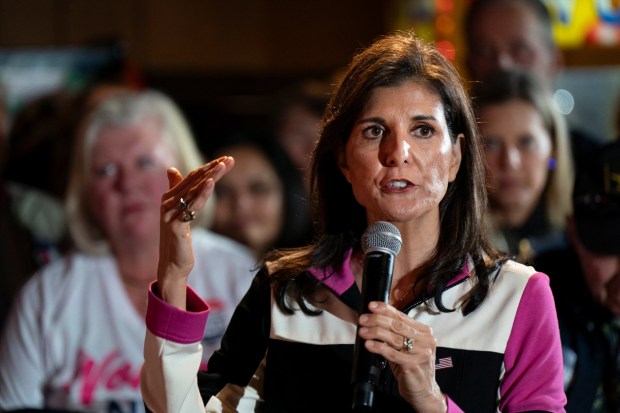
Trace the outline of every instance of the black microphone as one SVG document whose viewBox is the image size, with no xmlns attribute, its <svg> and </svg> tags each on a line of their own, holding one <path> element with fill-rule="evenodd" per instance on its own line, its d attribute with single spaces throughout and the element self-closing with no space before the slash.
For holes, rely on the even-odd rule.
<svg viewBox="0 0 620 413">
<path fill-rule="evenodd" d="M 371 301 L 379 301 L 388 302 L 391 287 L 395 257 L 401 249 L 402 241 L 399 230 L 391 223 L 384 221 L 377 221 L 369 226 L 364 233 L 361 240 L 364 259 L 360 314 L 369 312 L 368 305 Z M 378 383 L 384 359 L 366 350 L 364 346 L 364 340 L 357 334 L 355 343 L 352 375 L 353 393 L 353 402 L 352 407 L 354 411 L 370 410 L 373 405 L 375 388 Z"/>
</svg>

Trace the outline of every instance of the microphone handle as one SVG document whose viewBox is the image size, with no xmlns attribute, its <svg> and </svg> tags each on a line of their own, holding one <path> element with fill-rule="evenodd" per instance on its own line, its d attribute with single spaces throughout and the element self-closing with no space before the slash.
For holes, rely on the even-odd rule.
<svg viewBox="0 0 620 413">
<path fill-rule="evenodd" d="M 370 410 L 373 404 L 375 387 L 378 383 L 381 371 L 381 365 L 384 359 L 368 351 L 364 346 L 364 340 L 356 333 L 354 352 L 352 379 L 353 387 L 353 411 Z M 362 296 L 360 313 L 368 313 L 368 304 L 372 301 L 388 302 L 392 280 L 394 261 L 394 255 L 379 251 L 370 251 L 365 256 L 363 273 Z"/>
</svg>

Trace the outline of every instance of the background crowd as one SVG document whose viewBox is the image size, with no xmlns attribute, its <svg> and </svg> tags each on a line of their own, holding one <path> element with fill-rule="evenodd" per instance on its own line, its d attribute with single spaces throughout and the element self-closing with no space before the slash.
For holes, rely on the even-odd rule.
<svg viewBox="0 0 620 413">
<path fill-rule="evenodd" d="M 79 90 L 56 90 L 25 103 L 17 113 L 8 113 L 5 86 L 0 85 L 0 412 L 29 408 L 97 412 L 144 412 L 138 381 L 144 341 L 147 288 L 157 273 L 160 200 L 168 185 L 165 169 L 173 165 L 184 175 L 201 164 L 228 155 L 236 159 L 236 166 L 217 183 L 211 203 L 192 223 L 197 262 L 189 283 L 215 310 L 201 339 L 205 350 L 201 367 L 206 369 L 208 358 L 218 347 L 233 310 L 247 290 L 261 258 L 270 251 L 302 246 L 314 240 L 316 224 L 310 212 L 309 163 L 321 129 L 321 120 L 341 68 L 320 79 L 296 79 L 278 90 L 269 109 L 270 119 L 262 125 L 232 121 L 211 130 L 195 113 L 185 112 L 173 98 L 120 68 L 100 74 Z M 562 341 L 567 412 L 618 412 L 620 405 L 620 138 L 620 116 L 617 136 L 595 136 L 569 123 L 553 101 L 554 85 L 565 66 L 551 29 L 551 17 L 544 3 L 537 0 L 475 0 L 470 2 L 462 23 L 467 55 L 461 76 L 467 80 L 483 142 L 489 204 L 483 226 L 494 245 L 517 260 L 549 275 L 556 303 Z"/>
</svg>

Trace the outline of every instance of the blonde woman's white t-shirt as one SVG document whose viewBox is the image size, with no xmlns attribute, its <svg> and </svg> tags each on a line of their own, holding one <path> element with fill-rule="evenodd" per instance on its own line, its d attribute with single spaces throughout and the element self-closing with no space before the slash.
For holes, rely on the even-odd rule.
<svg viewBox="0 0 620 413">
<path fill-rule="evenodd" d="M 143 350 L 146 328 L 144 319 L 133 306 L 123 286 L 113 257 L 73 254 L 58 260 L 40 270 L 25 286 L 16 301 L 0 341 L 0 410 L 23 408 L 51 408 L 103 413 L 142 413 L 144 409 L 139 383 L 140 370 L 144 359 Z M 228 239 L 202 229 L 195 229 L 192 233 L 195 255 L 195 265 L 188 282 L 210 305 L 212 310 L 203 340 L 203 368 L 210 356 L 219 346 L 221 338 L 236 306 L 249 287 L 254 274 L 255 259 L 248 249 Z M 147 301 L 147 290 L 143 297 Z"/>
</svg>

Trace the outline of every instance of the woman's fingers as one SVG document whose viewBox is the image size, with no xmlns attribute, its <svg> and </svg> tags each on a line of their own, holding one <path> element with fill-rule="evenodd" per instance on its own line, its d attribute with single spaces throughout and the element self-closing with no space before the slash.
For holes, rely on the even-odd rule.
<svg viewBox="0 0 620 413">
<path fill-rule="evenodd" d="M 181 182 L 183 178 L 182 175 L 179 170 L 174 167 L 170 167 L 167 171 L 167 175 L 169 183 L 169 189 L 173 188 Z"/>
<path fill-rule="evenodd" d="M 167 196 L 172 197 L 188 191 L 192 188 L 209 179 L 213 179 L 215 181 L 219 180 L 228 170 L 234 166 L 234 161 L 232 157 L 227 156 L 223 156 L 205 164 L 189 173 L 187 177 L 167 192 Z"/>
<path fill-rule="evenodd" d="M 162 197 L 162 216 L 167 223 L 178 219 L 184 222 L 188 222 L 192 220 L 201 208 L 203 208 L 213 191 L 215 183 L 227 172 L 234 166 L 234 159 L 228 156 L 224 156 L 210 162 L 191 172 L 184 179 L 176 168 L 168 168 L 168 176 L 170 188 Z"/>
<path fill-rule="evenodd" d="M 385 303 L 378 302 L 372 303 L 369 307 L 371 313 L 361 315 L 359 320 L 360 326 L 360 336 L 366 340 L 372 340 L 377 343 L 370 343 L 371 346 L 389 348 L 395 351 L 405 351 L 411 353 L 417 348 L 429 348 L 434 347 L 435 340 L 432 334 L 431 328 L 424 324 L 420 323 Z M 380 343 L 386 345 L 381 347 Z"/>
</svg>

